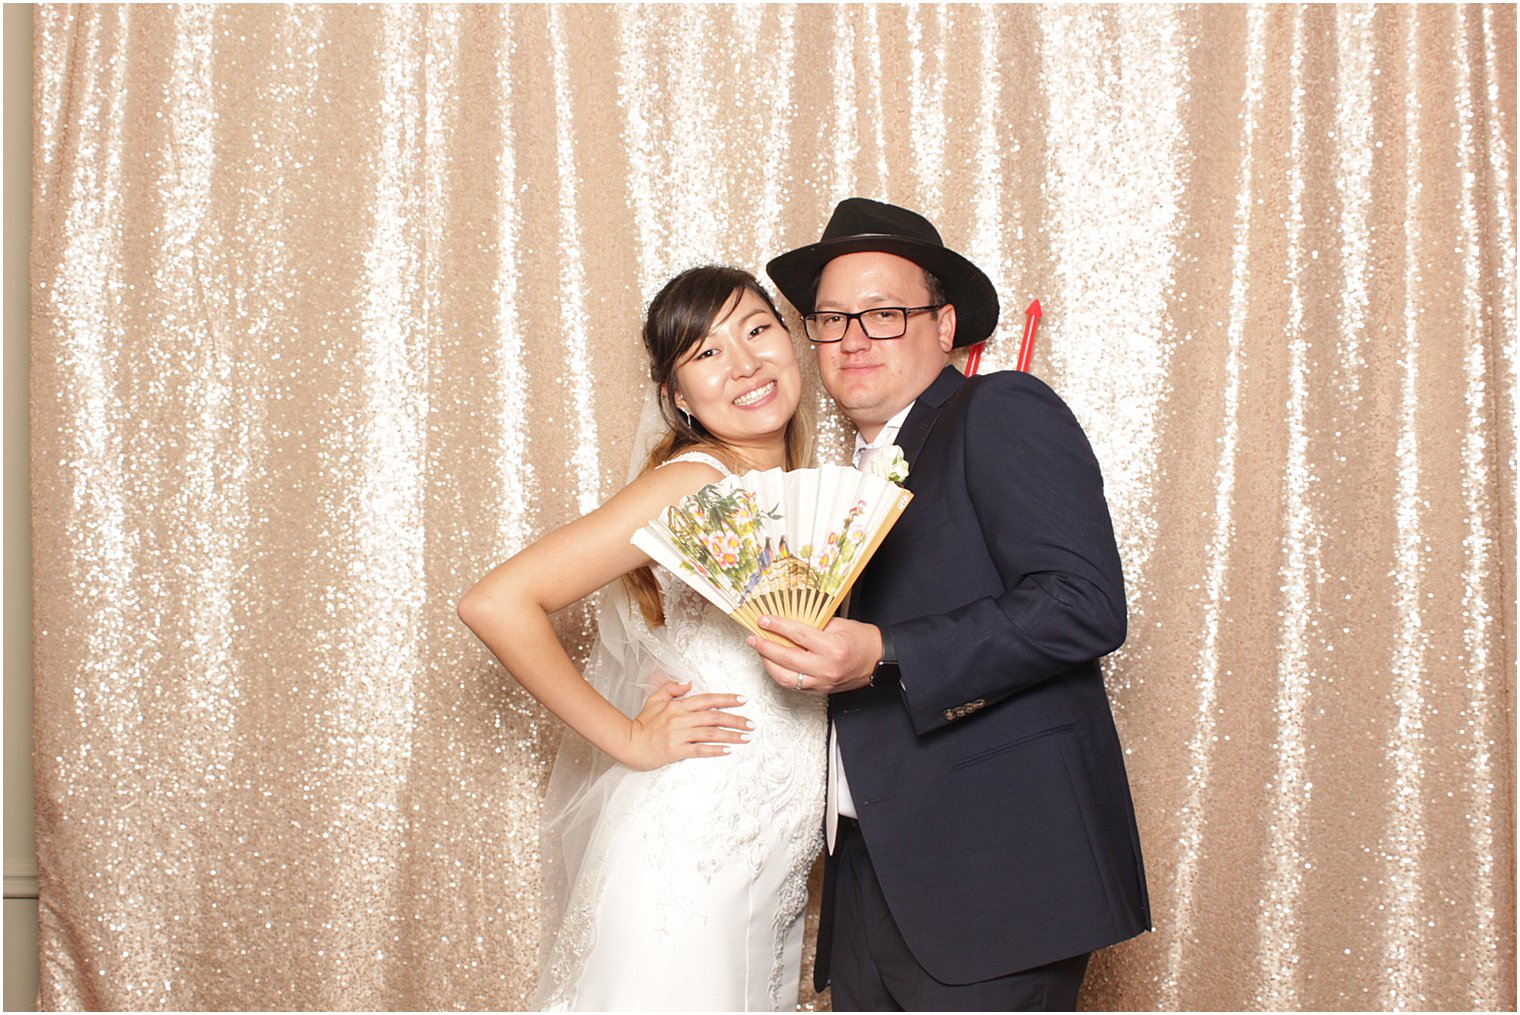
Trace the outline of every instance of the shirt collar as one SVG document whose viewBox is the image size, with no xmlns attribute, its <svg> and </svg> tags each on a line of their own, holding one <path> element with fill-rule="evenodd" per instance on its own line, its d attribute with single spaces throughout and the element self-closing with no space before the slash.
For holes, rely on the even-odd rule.
<svg viewBox="0 0 1520 1015">
<path fill-rule="evenodd" d="M 906 418 L 916 402 L 911 402 L 886 422 L 874 441 L 866 441 L 861 433 L 857 431 L 854 453 L 857 457 L 866 448 L 874 449 L 884 447 L 895 442 L 897 436 Z"/>
</svg>

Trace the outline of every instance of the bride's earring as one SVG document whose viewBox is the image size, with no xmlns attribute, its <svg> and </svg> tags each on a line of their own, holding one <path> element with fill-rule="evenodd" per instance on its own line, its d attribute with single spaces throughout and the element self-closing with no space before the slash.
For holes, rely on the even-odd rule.
<svg viewBox="0 0 1520 1015">
<path fill-rule="evenodd" d="M 683 415 L 689 428 L 695 429 L 692 422 L 692 417 L 689 411 L 683 407 L 679 408 L 679 410 Z"/>
</svg>

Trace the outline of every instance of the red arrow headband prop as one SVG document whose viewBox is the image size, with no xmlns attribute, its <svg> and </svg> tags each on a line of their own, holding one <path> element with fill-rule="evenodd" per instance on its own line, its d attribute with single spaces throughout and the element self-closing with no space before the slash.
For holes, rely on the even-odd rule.
<svg viewBox="0 0 1520 1015">
<path fill-rule="evenodd" d="M 1026 322 L 1015 369 L 1021 372 L 1028 372 L 1033 350 L 1034 339 L 1042 312 L 1039 300 L 1035 298 L 1026 310 Z M 969 350 L 964 374 L 969 377 L 977 374 L 984 340 L 972 345 Z"/>
</svg>

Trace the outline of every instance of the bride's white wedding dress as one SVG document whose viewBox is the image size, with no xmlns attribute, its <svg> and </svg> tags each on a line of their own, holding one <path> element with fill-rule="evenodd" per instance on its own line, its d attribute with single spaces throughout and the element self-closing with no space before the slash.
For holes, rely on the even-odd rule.
<svg viewBox="0 0 1520 1015">
<path fill-rule="evenodd" d="M 541 1008 L 577 1010 L 790 1010 L 797 1003 L 807 876 L 820 847 L 826 756 L 826 705 L 820 697 L 786 690 L 769 679 L 740 626 L 666 570 L 656 567 L 667 622 L 653 630 L 617 584 L 605 591 L 599 622 L 602 631 L 587 677 L 622 708 L 637 710 L 651 686 L 668 677 L 693 681 L 692 693 L 737 693 L 749 700 L 737 711 L 754 722 L 750 740 L 723 757 L 686 760 L 638 773 L 572 743 L 580 758 L 560 756 L 553 781 L 578 780 L 568 803 L 558 804 L 553 784 L 546 807 L 545 868 L 551 911 L 536 1002 Z M 673 460 L 700 460 L 728 472 L 706 455 L 689 454 Z M 608 688 L 608 670 L 625 686 Z"/>
</svg>

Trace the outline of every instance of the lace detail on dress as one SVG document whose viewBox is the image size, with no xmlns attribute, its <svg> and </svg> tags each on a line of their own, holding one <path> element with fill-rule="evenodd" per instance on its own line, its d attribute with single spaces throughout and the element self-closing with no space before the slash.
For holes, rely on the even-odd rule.
<svg viewBox="0 0 1520 1015">
<path fill-rule="evenodd" d="M 594 902 L 592 895 L 604 882 L 604 864 L 598 856 L 584 870 L 567 905 L 563 921 L 541 979 L 541 984 L 553 984 L 552 990 L 538 1000 L 541 1010 L 560 1010 L 566 1007 L 568 998 L 567 991 L 576 982 L 584 958 L 594 941 Z"/>
<path fill-rule="evenodd" d="M 774 938 L 774 959 L 767 985 L 776 1011 L 788 1006 L 783 994 L 787 984 L 788 973 L 797 971 L 787 969 L 786 943 L 796 921 L 802 917 L 808 898 L 807 886 L 809 873 L 818 854 L 824 843 L 824 833 L 820 824 L 799 825 L 794 831 L 787 852 L 788 865 L 777 904 L 772 927 Z"/>
<path fill-rule="evenodd" d="M 723 790 L 727 796 L 722 807 L 713 807 L 713 801 L 674 800 L 658 805 L 659 818 L 648 826 L 651 847 L 657 842 L 683 841 L 694 848 L 697 870 L 708 882 L 732 863 L 752 877 L 768 859 L 769 850 L 761 844 L 766 814 L 771 814 L 774 794 L 766 792 L 766 781 L 775 777 L 765 769 L 784 759 L 787 749 L 776 746 L 753 752 L 748 743 L 727 761 L 736 770 Z M 768 738 L 783 739 L 790 716 L 778 713 L 759 683 L 769 683 L 747 643 L 743 629 L 665 568 L 656 566 L 655 573 L 662 590 L 669 639 L 698 677 L 691 693 L 743 693 L 751 700 L 743 711 Z M 654 795 L 687 792 L 679 779 L 661 780 Z M 713 765 L 717 759 L 701 759 Z"/>
<path fill-rule="evenodd" d="M 813 868 L 813 861 L 824 844 L 824 828 L 821 821 L 799 823 L 792 828 L 792 836 L 786 844 L 786 868 L 771 924 L 771 932 L 774 937 L 774 960 L 771 964 L 771 976 L 766 984 L 776 1011 L 796 1004 L 796 975 L 799 969 L 787 969 L 786 941 L 807 908 L 807 876 Z M 807 751 L 810 745 L 804 739 L 795 747 L 801 750 L 794 760 L 799 767 L 808 764 L 828 765 L 827 745 L 822 751 Z M 790 1002 L 784 995 L 789 973 L 793 990 Z M 822 820 L 822 807 L 818 815 Z"/>
</svg>

